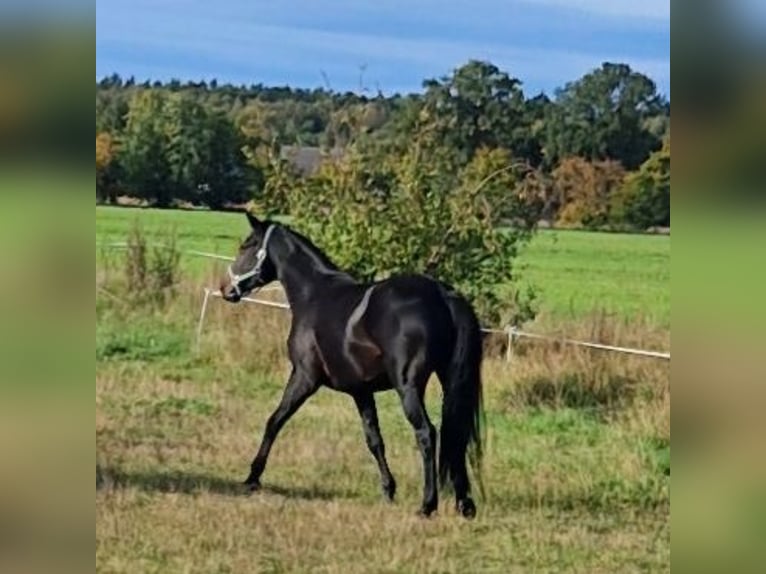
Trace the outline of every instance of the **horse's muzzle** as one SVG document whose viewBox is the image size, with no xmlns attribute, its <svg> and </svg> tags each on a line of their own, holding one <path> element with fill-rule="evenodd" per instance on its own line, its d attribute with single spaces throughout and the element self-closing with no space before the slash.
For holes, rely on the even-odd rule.
<svg viewBox="0 0 766 574">
<path fill-rule="evenodd" d="M 239 292 L 231 285 L 227 282 L 223 282 L 220 287 L 221 297 L 228 302 L 232 303 L 236 303 L 241 300 L 241 296 Z"/>
</svg>

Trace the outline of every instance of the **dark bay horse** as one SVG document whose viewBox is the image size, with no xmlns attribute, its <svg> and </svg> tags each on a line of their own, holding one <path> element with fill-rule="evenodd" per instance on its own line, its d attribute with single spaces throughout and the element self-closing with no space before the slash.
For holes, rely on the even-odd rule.
<svg viewBox="0 0 766 574">
<path fill-rule="evenodd" d="M 252 232 L 243 243 L 221 286 L 222 297 L 232 303 L 276 279 L 283 285 L 293 314 L 287 351 L 293 367 L 280 404 L 267 421 L 264 435 L 245 484 L 256 491 L 271 448 L 281 428 L 306 400 L 322 386 L 349 394 L 354 400 L 362 421 L 366 442 L 379 467 L 383 492 L 392 501 L 397 486 L 385 458 L 385 449 L 378 422 L 374 392 L 396 389 L 408 420 L 413 427 L 423 462 L 424 492 L 420 513 L 428 517 L 438 507 L 436 448 L 436 431 L 424 407 L 424 392 L 431 374 L 436 372 L 443 390 L 442 424 L 439 439 L 438 474 L 441 485 L 454 487 L 457 509 L 464 517 L 475 517 L 476 509 L 471 492 L 465 457 L 470 442 L 475 446 L 475 471 L 479 473 L 481 452 L 480 423 L 482 407 L 480 368 L 482 349 L 480 325 L 470 303 L 445 285 L 423 275 L 398 275 L 375 283 L 360 283 L 338 268 L 307 238 L 281 224 L 260 220 L 247 213 Z"/>
</svg>

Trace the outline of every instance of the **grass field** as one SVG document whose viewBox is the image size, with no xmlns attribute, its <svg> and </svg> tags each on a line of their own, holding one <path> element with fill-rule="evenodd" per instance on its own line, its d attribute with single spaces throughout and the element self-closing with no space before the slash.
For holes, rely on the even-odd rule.
<svg viewBox="0 0 766 574">
<path fill-rule="evenodd" d="M 485 497 L 478 497 L 479 516 L 470 523 L 456 516 L 449 496 L 442 496 L 438 516 L 427 521 L 414 517 L 422 489 L 420 456 L 395 394 L 378 395 L 378 406 L 389 462 L 399 484 L 396 504 L 382 502 L 376 466 L 365 445 L 361 425 L 350 398 L 330 391 L 319 391 L 288 424 L 277 441 L 263 478 L 264 490 L 247 498 L 240 487 L 268 416 L 278 402 L 288 365 L 283 347 L 289 319 L 283 311 L 213 301 L 199 352 L 191 350 L 201 287 L 212 279 L 211 261 L 189 258 L 176 297 L 162 305 L 138 304 L 122 283 L 120 261 L 97 254 L 96 404 L 96 569 L 100 572 L 660 572 L 669 570 L 670 556 L 670 369 L 667 363 L 633 357 L 529 344 L 519 345 L 510 364 L 490 348 L 484 363 L 486 430 Z M 581 337 L 596 335 L 647 346 L 667 345 L 669 320 L 661 308 L 670 298 L 666 284 L 669 239 L 561 232 L 540 234 L 526 253 L 529 276 L 545 280 L 545 312 Z M 229 253 L 247 225 L 237 215 L 97 208 L 97 241 L 121 241 L 136 215 L 149 231 L 176 226 L 181 247 Z M 427 395 L 429 412 L 437 426 L 440 418 L 438 385 L 432 384 Z M 581 292 L 589 303 L 575 302 L 568 293 Z M 635 300 L 644 283 L 652 296 Z M 617 313 L 590 313 L 594 305 Z"/>
<path fill-rule="evenodd" d="M 542 316 L 554 321 L 577 319 L 593 313 L 605 313 L 629 320 L 639 319 L 662 328 L 670 327 L 670 237 L 660 236 L 597 233 L 578 231 L 555 231 L 541 230 L 522 254 L 522 283 L 531 283 L 539 289 L 540 309 Z M 96 207 L 96 239 L 102 242 L 123 241 L 134 222 L 139 219 L 149 236 L 162 237 L 170 230 L 175 230 L 180 247 L 229 255 L 235 253 L 237 242 L 249 231 L 243 215 L 232 213 L 216 213 L 188 211 Z M 190 257 L 187 266 L 194 273 L 203 274 L 212 268 L 209 260 Z"/>
</svg>

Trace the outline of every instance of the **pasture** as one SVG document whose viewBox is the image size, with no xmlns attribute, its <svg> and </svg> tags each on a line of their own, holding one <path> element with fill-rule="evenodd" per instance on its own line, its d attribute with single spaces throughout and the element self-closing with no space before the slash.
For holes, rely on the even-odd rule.
<svg viewBox="0 0 766 574">
<path fill-rule="evenodd" d="M 540 230 L 523 252 L 520 264 L 521 282 L 535 284 L 539 291 L 541 317 L 558 321 L 580 319 L 594 313 L 605 314 L 625 320 L 647 322 L 658 327 L 670 329 L 670 237 L 662 236 L 600 233 L 581 231 Z M 242 214 L 217 212 L 96 207 L 96 238 L 98 242 L 123 241 L 136 220 L 140 221 L 148 237 L 163 237 L 170 229 L 175 231 L 180 249 L 191 249 L 229 255 L 235 252 L 238 242 L 249 230 Z M 199 277 L 209 274 L 211 267 L 210 260 L 189 257 L 184 262 L 190 272 Z"/>
<path fill-rule="evenodd" d="M 378 406 L 389 462 L 399 485 L 396 503 L 385 504 L 379 491 L 377 468 L 365 445 L 361 425 L 350 398 L 320 390 L 288 424 L 277 441 L 263 479 L 264 491 L 246 497 L 240 487 L 270 412 L 277 404 L 288 368 L 283 345 L 289 320 L 285 311 L 213 300 L 199 353 L 193 352 L 193 335 L 203 286 L 210 285 L 222 265 L 202 258 L 184 257 L 178 296 L 161 304 L 136 304 L 122 282 L 122 256 L 97 248 L 96 409 L 96 569 L 103 572 L 561 572 L 669 571 L 670 369 L 666 362 L 571 348 L 520 343 L 509 365 L 491 344 L 484 365 L 486 432 L 485 496 L 478 496 L 479 516 L 469 523 L 455 515 L 451 497 L 443 494 L 437 517 L 425 521 L 414 516 L 422 487 L 420 456 L 394 393 L 378 394 Z M 564 330 L 569 336 L 661 349 L 669 346 L 669 238 L 548 231 L 539 234 L 525 252 L 525 279 L 539 284 L 541 304 L 539 327 Z M 122 241 L 137 216 L 151 238 L 175 227 L 180 248 L 231 254 L 247 225 L 241 214 L 96 208 L 97 242 Z M 434 423 L 439 424 L 439 389 L 431 384 L 427 398 Z"/>
</svg>

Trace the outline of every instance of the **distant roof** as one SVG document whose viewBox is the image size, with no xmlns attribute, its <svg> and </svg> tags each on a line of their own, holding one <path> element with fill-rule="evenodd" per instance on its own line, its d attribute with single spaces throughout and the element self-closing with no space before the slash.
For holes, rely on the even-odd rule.
<svg viewBox="0 0 766 574">
<path fill-rule="evenodd" d="M 287 160 L 303 175 L 310 175 L 316 172 L 322 162 L 328 159 L 337 159 L 341 158 L 343 154 L 343 150 L 337 147 L 327 150 L 314 146 L 300 146 L 286 145 L 281 147 L 280 152 L 281 159 Z"/>
</svg>

